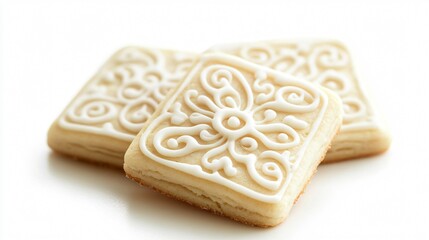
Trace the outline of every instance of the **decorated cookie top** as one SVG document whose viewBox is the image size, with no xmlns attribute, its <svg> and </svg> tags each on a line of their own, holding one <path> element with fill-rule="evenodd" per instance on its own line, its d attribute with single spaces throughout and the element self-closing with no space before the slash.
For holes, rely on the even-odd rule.
<svg viewBox="0 0 429 240">
<path fill-rule="evenodd" d="M 90 81 L 74 100 L 58 120 L 61 128 L 104 135 L 131 142 L 136 135 L 170 90 L 184 77 L 195 58 L 195 54 L 133 47 L 129 47 L 121 50 L 114 55 Z"/>
<path fill-rule="evenodd" d="M 224 186 L 252 198 L 265 202 L 276 202 L 280 201 L 310 142 L 319 128 L 327 107 L 328 99 L 325 93 L 316 86 L 292 77 L 229 55 L 217 53 L 203 55 L 177 90 L 165 103 L 161 110 L 143 130 L 139 141 L 140 149 L 147 158 L 174 169 Z"/>
<path fill-rule="evenodd" d="M 228 45 L 222 45 L 214 47 L 208 51 L 220 51 L 235 55 L 258 64 L 263 65 L 282 72 L 291 74 L 301 79 L 319 84 L 337 93 L 341 98 L 343 102 L 344 117 L 341 132 L 375 128 L 374 116 L 362 92 L 353 72 L 351 60 L 348 52 L 345 47 L 335 42 L 323 41 L 308 42 L 304 41 L 272 41 L 270 42 L 264 42 L 248 43 Z"/>
</svg>

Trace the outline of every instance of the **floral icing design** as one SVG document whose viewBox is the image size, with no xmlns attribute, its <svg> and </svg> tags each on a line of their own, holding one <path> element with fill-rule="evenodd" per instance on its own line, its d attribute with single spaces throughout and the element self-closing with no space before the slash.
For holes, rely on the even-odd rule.
<svg viewBox="0 0 429 240">
<path fill-rule="evenodd" d="M 177 94 L 171 99 L 162 113 L 154 119 L 142 135 L 140 145 L 142 152 L 152 160 L 179 170 L 223 185 L 262 201 L 272 202 L 279 201 L 299 163 L 302 152 L 291 151 L 296 147 L 306 145 L 312 133 L 317 130 L 318 125 L 304 120 L 306 114 L 315 114 L 316 123 L 321 117 L 321 106 L 326 105 L 323 93 L 301 81 L 291 81 L 281 76 L 271 79 L 264 70 L 254 70 L 251 81 L 233 64 L 201 64 L 199 73 L 194 77 L 193 87 L 197 83 L 200 88 L 191 88 Z M 203 156 L 194 163 L 182 162 L 181 158 L 195 153 L 199 153 Z M 257 184 L 257 189 L 235 180 L 244 176 L 252 182 Z M 310 133 L 308 138 L 302 137 L 302 132 Z"/>
<path fill-rule="evenodd" d="M 372 128 L 376 126 L 374 120 L 373 114 L 370 108 L 364 99 L 357 83 L 354 78 L 350 58 L 348 53 L 345 49 L 338 45 L 329 43 L 316 43 L 297 42 L 293 43 L 266 43 L 244 44 L 240 46 L 231 48 L 225 47 L 225 50 L 221 47 L 215 50 L 231 53 L 245 59 L 274 69 L 282 72 L 291 74 L 305 80 L 317 83 L 335 92 L 342 98 L 344 107 L 344 119 L 342 131 L 366 128 Z"/>
<path fill-rule="evenodd" d="M 67 129 L 111 136 L 126 141 L 131 141 L 141 129 L 142 125 L 146 122 L 169 91 L 184 77 L 195 58 L 195 55 L 183 53 L 165 53 L 159 50 L 130 47 L 122 50 L 109 61 L 75 100 L 60 119 L 60 126 Z"/>
</svg>

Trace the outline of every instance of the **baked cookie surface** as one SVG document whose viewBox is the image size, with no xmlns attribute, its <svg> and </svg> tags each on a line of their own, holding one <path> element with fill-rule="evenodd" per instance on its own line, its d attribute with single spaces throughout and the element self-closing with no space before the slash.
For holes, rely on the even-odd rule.
<svg viewBox="0 0 429 240">
<path fill-rule="evenodd" d="M 353 69 L 350 55 L 345 46 L 340 43 L 333 41 L 267 41 L 265 42 L 246 43 L 240 44 L 222 45 L 213 47 L 208 51 L 218 51 L 235 55 L 252 62 L 266 66 L 282 72 L 291 74 L 301 79 L 315 83 L 334 91 L 341 99 L 343 103 L 344 116 L 343 123 L 339 134 L 334 140 L 331 148 L 328 153 L 324 162 L 329 162 L 349 159 L 376 154 L 386 151 L 390 144 L 390 137 L 384 128 L 378 123 L 375 115 L 357 80 Z"/>
<path fill-rule="evenodd" d="M 180 83 L 178 89 L 171 93 L 143 127 L 126 152 L 124 168 L 128 176 L 143 185 L 151 187 L 168 195 L 200 207 L 245 223 L 260 226 L 274 226 L 283 221 L 297 198 L 323 158 L 342 121 L 342 110 L 339 98 L 330 91 L 262 66 L 229 55 L 217 53 L 201 55 L 187 77 Z"/>
<path fill-rule="evenodd" d="M 127 47 L 114 54 L 102 67 L 71 102 L 50 128 L 48 136 L 48 144 L 52 149 L 81 159 L 122 167 L 124 153 L 132 140 L 169 91 L 185 76 L 196 55 L 183 52 L 135 47 Z"/>
</svg>

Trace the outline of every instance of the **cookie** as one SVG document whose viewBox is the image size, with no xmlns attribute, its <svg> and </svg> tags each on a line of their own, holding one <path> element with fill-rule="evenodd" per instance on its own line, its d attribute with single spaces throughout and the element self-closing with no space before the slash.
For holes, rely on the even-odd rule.
<svg viewBox="0 0 429 240">
<path fill-rule="evenodd" d="M 153 188 L 169 196 L 213 212 L 247 224 L 264 227 L 277 225 L 285 219 L 295 201 L 325 155 L 342 122 L 342 113 L 341 102 L 337 95 L 331 91 L 293 77 L 230 55 L 218 53 L 201 55 L 189 74 L 167 98 L 147 122 L 131 144 L 125 155 L 124 169 L 128 177 L 143 185 Z"/>
<path fill-rule="evenodd" d="M 164 99 L 166 95 L 186 74 L 196 55 L 189 53 L 175 51 L 133 47 L 127 47 L 114 54 L 76 96 L 52 125 L 48 134 L 48 144 L 54 150 L 81 159 L 122 167 L 124 154 L 129 145 L 146 121 Z"/>
<path fill-rule="evenodd" d="M 343 102 L 344 118 L 342 127 L 339 134 L 334 140 L 324 162 L 330 162 L 350 159 L 382 153 L 388 149 L 390 144 L 390 137 L 386 130 L 378 123 L 374 112 L 359 84 L 354 73 L 350 55 L 345 46 L 340 43 L 333 41 L 270 41 L 266 42 L 261 42 L 227 45 L 221 45 L 210 49 L 209 51 L 218 51 L 232 54 L 261 65 L 267 66 L 276 70 L 294 75 L 304 80 L 319 84 L 336 92 Z"/>
</svg>

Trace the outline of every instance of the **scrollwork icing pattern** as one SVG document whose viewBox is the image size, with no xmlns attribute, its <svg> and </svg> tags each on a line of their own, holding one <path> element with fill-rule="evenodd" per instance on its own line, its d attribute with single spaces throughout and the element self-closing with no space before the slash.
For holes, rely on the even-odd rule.
<svg viewBox="0 0 429 240">
<path fill-rule="evenodd" d="M 160 115 L 154 119 L 143 133 L 140 142 L 141 151 L 151 159 L 175 169 L 221 184 L 251 197 L 268 202 L 275 202 L 280 200 L 299 162 L 303 151 L 320 123 L 326 104 L 324 93 L 302 82 L 279 77 L 272 81 L 264 70 L 254 70 L 253 85 L 233 63 L 228 62 L 208 65 L 200 64 L 199 73 L 192 77 L 201 89 L 190 88 L 182 92 L 184 84 L 168 102 Z M 263 190 L 259 191 L 234 180 L 238 176 L 244 173 Z M 198 152 L 202 156 L 198 163 L 189 163 L 180 159 Z M 307 122 L 299 117 L 320 110 L 313 123 Z M 310 132 L 307 138 L 300 136 L 301 130 Z M 298 152 L 290 150 L 298 146 L 302 149 Z M 188 82 L 193 80 L 189 77 Z"/>
<path fill-rule="evenodd" d="M 346 50 L 336 44 L 326 43 L 315 43 L 297 42 L 288 44 L 276 43 L 271 44 L 267 43 L 245 44 L 235 48 L 226 48 L 224 51 L 221 46 L 218 50 L 235 54 L 245 59 L 283 72 L 288 73 L 309 81 L 317 83 L 332 90 L 338 94 L 343 100 L 344 120 L 342 127 L 342 132 L 357 129 L 373 128 L 375 125 L 372 113 L 370 108 L 361 95 L 359 87 L 354 79 L 349 55 Z"/>
<path fill-rule="evenodd" d="M 130 47 L 122 50 L 109 61 L 84 90 L 73 102 L 59 121 L 61 128 L 106 135 L 126 141 L 131 141 L 167 94 L 185 75 L 195 58 L 194 54 L 180 53 L 165 53 L 159 50 Z"/>
</svg>

